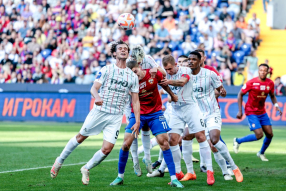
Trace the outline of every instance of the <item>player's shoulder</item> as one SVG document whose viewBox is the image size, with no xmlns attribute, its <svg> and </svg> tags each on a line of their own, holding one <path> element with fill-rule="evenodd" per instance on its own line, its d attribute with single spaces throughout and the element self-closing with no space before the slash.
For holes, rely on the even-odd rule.
<svg viewBox="0 0 286 191">
<path fill-rule="evenodd" d="M 266 82 L 272 85 L 273 84 L 274 86 L 274 84 L 273 80 L 272 80 L 268 78 L 266 78 Z"/>
</svg>

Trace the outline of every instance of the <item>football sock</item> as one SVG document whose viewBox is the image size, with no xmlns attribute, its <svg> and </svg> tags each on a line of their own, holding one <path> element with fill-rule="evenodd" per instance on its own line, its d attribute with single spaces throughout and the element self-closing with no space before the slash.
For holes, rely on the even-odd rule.
<svg viewBox="0 0 286 191">
<path fill-rule="evenodd" d="M 138 147 L 137 156 L 141 155 L 140 154 L 144 152 L 144 148 L 142 144 L 140 147 Z M 137 146 L 138 146 L 138 142 L 137 141 Z M 132 156 L 133 158 L 133 155 Z"/>
<path fill-rule="evenodd" d="M 118 177 L 122 178 L 123 180 L 124 176 L 125 168 L 127 163 L 129 152 L 130 151 L 123 151 L 121 148 L 120 151 L 119 155 L 118 170 Z"/>
<path fill-rule="evenodd" d="M 94 154 L 94 155 L 88 162 L 85 166 L 85 168 L 89 170 L 98 165 L 108 156 L 104 154 L 101 150 L 101 149 Z"/>
<path fill-rule="evenodd" d="M 240 144 L 244 142 L 248 142 L 257 141 L 256 135 L 254 134 L 250 134 L 244 137 L 238 138 L 235 140 Z"/>
<path fill-rule="evenodd" d="M 72 138 L 71 138 L 65 147 L 60 155 L 57 159 L 57 163 L 58 162 L 61 164 L 63 164 L 64 161 L 70 154 L 80 143 L 77 142 L 76 137 L 76 136 Z"/>
<path fill-rule="evenodd" d="M 151 143 L 150 138 L 150 131 L 142 131 L 142 140 L 144 151 L 144 158 L 150 160 L 151 160 L 150 151 L 150 141 Z"/>
<path fill-rule="evenodd" d="M 212 165 L 211 150 L 209 145 L 207 141 L 205 141 L 200 143 L 199 142 L 200 152 L 201 154 L 204 159 L 204 162 L 205 160 L 207 170 L 213 171 Z"/>
<path fill-rule="evenodd" d="M 226 161 L 225 160 L 219 152 L 215 152 L 217 153 L 212 153 L 214 154 L 214 158 L 217 163 L 220 167 L 222 171 L 223 175 L 226 174 L 228 174 L 227 169 Z"/>
<path fill-rule="evenodd" d="M 160 148 L 158 160 L 161 164 L 162 163 L 163 157 L 163 153 L 161 149 Z"/>
<path fill-rule="evenodd" d="M 260 151 L 261 154 L 264 154 L 266 150 L 270 144 L 272 140 L 272 138 L 265 137 L 263 143 L 262 147 Z"/>
<path fill-rule="evenodd" d="M 205 166 L 205 162 L 203 156 L 202 156 L 200 151 L 199 150 L 200 158 L 200 167 Z"/>
<path fill-rule="evenodd" d="M 233 170 L 237 168 L 237 167 L 234 162 L 228 150 L 227 146 L 220 141 L 218 141 L 214 146 L 219 152 L 222 156 L 230 165 L 232 169 Z"/>
<path fill-rule="evenodd" d="M 155 137 L 151 139 L 151 148 L 152 148 L 158 145 L 156 137 Z"/>
<path fill-rule="evenodd" d="M 132 143 L 130 149 L 132 157 L 133 163 L 134 165 L 138 163 L 139 163 L 137 149 L 138 151 L 138 140 L 139 139 L 135 138 Z"/>
<path fill-rule="evenodd" d="M 182 152 L 182 144 L 180 147 L 180 151 Z"/>
<path fill-rule="evenodd" d="M 164 159 L 163 159 L 161 164 L 159 168 L 160 171 L 164 173 L 165 169 L 166 169 L 167 165 L 165 161 L 165 156 Z M 162 150 L 162 152 L 163 152 L 163 151 Z M 164 153 L 163 154 L 164 156 Z"/>
<path fill-rule="evenodd" d="M 220 137 L 220 141 L 222 141 L 226 146 L 226 144 L 223 140 L 221 136 Z"/>
<path fill-rule="evenodd" d="M 180 150 L 179 145 L 175 145 L 177 146 L 170 146 L 170 150 L 171 150 L 175 166 L 176 170 L 176 173 L 180 173 L 181 171 L 181 154 Z"/>
<path fill-rule="evenodd" d="M 187 172 L 193 174 L 194 174 L 193 166 L 192 155 L 193 151 L 192 150 L 192 142 L 194 141 L 190 140 L 182 140 L 182 153 L 184 158 L 185 164 L 186 162 Z"/>
<path fill-rule="evenodd" d="M 169 173 L 171 177 L 171 180 L 173 180 L 172 177 L 174 178 L 175 177 L 176 179 L 176 173 L 174 161 L 172 155 L 172 153 L 170 149 L 163 151 L 164 160 L 167 162 L 165 162 L 169 170 Z M 163 171 L 161 170 L 163 172 L 164 172 L 165 168 Z"/>
</svg>

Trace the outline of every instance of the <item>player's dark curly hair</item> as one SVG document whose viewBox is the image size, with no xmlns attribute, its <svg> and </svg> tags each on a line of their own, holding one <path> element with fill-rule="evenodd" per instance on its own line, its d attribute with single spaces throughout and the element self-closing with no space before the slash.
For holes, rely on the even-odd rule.
<svg viewBox="0 0 286 191">
<path fill-rule="evenodd" d="M 129 45 L 125 42 L 121 40 L 114 42 L 111 44 L 111 55 L 115 55 L 113 54 L 115 53 L 117 49 L 117 45 L 123 44 L 127 45 L 128 49 L 128 54 L 130 51 Z"/>
</svg>

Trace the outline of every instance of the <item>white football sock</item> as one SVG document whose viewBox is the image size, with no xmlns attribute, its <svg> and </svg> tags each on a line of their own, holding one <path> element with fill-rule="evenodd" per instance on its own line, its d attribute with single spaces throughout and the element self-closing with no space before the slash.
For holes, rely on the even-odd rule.
<svg viewBox="0 0 286 191">
<path fill-rule="evenodd" d="M 222 171 L 223 175 L 228 174 L 226 162 L 225 160 L 219 152 L 215 152 L 217 153 L 213 153 L 214 155 L 215 160 L 220 167 Z"/>
<path fill-rule="evenodd" d="M 233 170 L 237 168 L 237 167 L 234 162 L 231 156 L 230 155 L 230 154 L 227 147 L 222 141 L 217 141 L 219 142 L 215 145 L 214 146 L 220 153 L 225 160 L 229 163 L 232 169 Z"/>
<path fill-rule="evenodd" d="M 200 151 L 199 150 L 200 158 L 200 167 L 205 166 L 206 166 L 205 163 L 203 156 L 202 156 Z"/>
<path fill-rule="evenodd" d="M 94 154 L 94 155 L 88 162 L 85 166 L 85 168 L 89 170 L 98 165 L 108 156 L 104 154 L 101 150 L 101 149 Z"/>
<path fill-rule="evenodd" d="M 171 150 L 175 166 L 176 169 L 176 173 L 180 173 L 181 171 L 181 153 L 179 145 L 175 145 L 177 146 L 170 146 L 170 150 Z"/>
<path fill-rule="evenodd" d="M 163 158 L 161 165 L 160 165 L 159 169 L 163 174 L 165 170 L 167 166 L 167 165 L 164 159 Z"/>
<path fill-rule="evenodd" d="M 134 165 L 138 163 L 139 163 L 138 154 L 137 152 L 138 148 L 138 140 L 139 139 L 135 138 L 132 143 L 130 149 L 132 157 L 133 163 Z"/>
<path fill-rule="evenodd" d="M 162 149 L 160 149 L 159 154 L 158 161 L 162 163 L 163 157 L 163 153 Z"/>
<path fill-rule="evenodd" d="M 76 137 L 76 136 L 72 138 L 71 138 L 65 147 L 60 155 L 57 159 L 57 161 L 61 164 L 63 164 L 64 161 L 71 153 L 80 143 L 77 142 Z"/>
<path fill-rule="evenodd" d="M 151 160 L 150 151 L 150 131 L 142 131 L 142 142 L 144 150 L 144 158 L 150 160 Z"/>
<path fill-rule="evenodd" d="M 152 148 L 158 145 L 156 137 L 155 137 L 151 139 L 151 148 Z"/>
<path fill-rule="evenodd" d="M 211 150 L 209 145 L 207 141 L 206 141 L 199 143 L 200 151 L 200 152 L 205 161 L 207 170 L 213 171 L 212 165 Z"/>
<path fill-rule="evenodd" d="M 193 174 L 194 174 L 193 166 L 192 155 L 193 151 L 192 150 L 192 142 L 194 141 L 190 140 L 182 140 L 182 153 L 184 158 L 185 164 L 186 162 L 187 172 Z"/>
</svg>

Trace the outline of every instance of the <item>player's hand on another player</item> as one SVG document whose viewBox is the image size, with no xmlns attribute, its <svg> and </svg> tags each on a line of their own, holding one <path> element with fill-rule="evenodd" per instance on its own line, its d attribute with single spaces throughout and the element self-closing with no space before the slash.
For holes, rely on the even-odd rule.
<svg viewBox="0 0 286 191">
<path fill-rule="evenodd" d="M 163 104 L 162 106 L 162 111 L 165 111 L 166 109 L 166 108 Z"/>
<path fill-rule="evenodd" d="M 103 99 L 102 101 L 101 97 L 97 97 L 96 99 L 95 97 L 95 103 L 97 106 L 101 106 L 103 103 Z"/>
<path fill-rule="evenodd" d="M 279 107 L 276 107 L 276 111 L 278 111 L 280 116 L 282 116 L 282 112 Z"/>
<path fill-rule="evenodd" d="M 151 69 L 150 68 L 149 72 L 151 76 L 151 78 L 155 78 L 157 73 L 158 69 L 159 68 L 155 67 Z"/>
<path fill-rule="evenodd" d="M 226 90 L 222 87 L 220 91 L 220 95 L 223 97 L 227 96 L 226 95 Z"/>
<path fill-rule="evenodd" d="M 171 95 L 171 99 L 173 102 L 177 102 L 178 100 L 178 96 L 177 95 L 173 95 L 172 97 Z"/>
<path fill-rule="evenodd" d="M 139 123 L 136 123 L 132 126 L 131 131 L 132 129 L 132 134 L 134 134 L 135 138 L 138 138 L 140 125 L 140 121 Z"/>
<path fill-rule="evenodd" d="M 242 119 L 243 114 L 240 110 L 237 114 L 236 118 L 238 119 Z"/>
<path fill-rule="evenodd" d="M 159 84 L 161 86 L 168 86 L 169 84 L 169 80 L 165 78 L 161 80 Z"/>
</svg>

